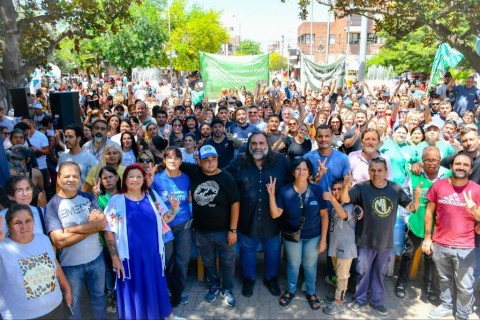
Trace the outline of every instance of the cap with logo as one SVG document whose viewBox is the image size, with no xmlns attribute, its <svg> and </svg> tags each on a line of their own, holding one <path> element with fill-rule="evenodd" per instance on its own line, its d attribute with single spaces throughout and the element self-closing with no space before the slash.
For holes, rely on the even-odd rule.
<svg viewBox="0 0 480 320">
<path fill-rule="evenodd" d="M 202 146 L 199 151 L 199 158 L 202 160 L 207 158 L 210 156 L 217 156 L 218 158 L 218 154 L 216 150 L 213 146 L 209 145 L 204 145 L 206 146 Z"/>
</svg>

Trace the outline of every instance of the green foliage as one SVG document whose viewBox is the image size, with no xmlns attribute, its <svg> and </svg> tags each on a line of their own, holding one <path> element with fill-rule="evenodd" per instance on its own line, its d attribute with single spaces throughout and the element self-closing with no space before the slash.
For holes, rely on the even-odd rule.
<svg viewBox="0 0 480 320">
<path fill-rule="evenodd" d="M 204 11 L 199 6 L 193 6 L 189 12 L 183 13 L 179 12 L 181 6 L 176 2 L 185 3 L 185 0 L 175 0 L 172 4 L 171 10 L 172 24 L 171 38 L 166 50 L 175 50 L 176 56 L 173 60 L 173 67 L 177 70 L 195 70 L 199 69 L 199 51 L 211 53 L 217 53 L 223 43 L 226 43 L 229 37 L 227 31 L 221 26 L 220 19 L 220 13 L 212 10 Z"/>
<path fill-rule="evenodd" d="M 260 43 L 250 40 L 247 39 L 240 42 L 239 46 L 236 51 L 236 55 L 238 56 L 251 55 L 257 55 L 262 54 L 262 52 L 260 48 Z"/>
<path fill-rule="evenodd" d="M 289 66 L 288 65 L 287 59 L 278 53 L 276 52 L 274 52 L 270 54 L 269 61 L 269 69 L 272 70 L 278 70 L 285 69 Z"/>
<path fill-rule="evenodd" d="M 102 39 L 97 49 L 100 50 L 103 58 L 108 60 L 111 65 L 119 66 L 124 69 L 130 69 L 134 67 L 158 67 L 166 65 L 167 58 L 165 52 L 165 45 L 167 38 L 167 25 L 164 17 L 162 14 L 163 7 L 161 2 L 151 1 L 145 1 L 140 5 L 132 6 L 130 10 L 132 18 L 131 23 L 126 23 L 115 33 L 110 31 Z"/>
<path fill-rule="evenodd" d="M 424 28 L 419 28 L 414 32 L 409 34 L 403 39 L 398 41 L 385 33 L 380 34 L 380 37 L 384 37 L 385 41 L 385 44 L 378 54 L 367 61 L 367 67 L 372 65 L 393 66 L 397 75 L 407 71 L 430 73 L 431 67 L 437 48 L 435 43 L 425 45 L 426 41 L 430 41 L 428 29 Z"/>
</svg>

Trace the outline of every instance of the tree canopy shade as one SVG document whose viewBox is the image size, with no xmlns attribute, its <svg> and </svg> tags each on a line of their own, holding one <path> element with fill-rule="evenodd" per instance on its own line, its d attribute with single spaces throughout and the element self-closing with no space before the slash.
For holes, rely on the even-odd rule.
<svg viewBox="0 0 480 320">
<path fill-rule="evenodd" d="M 258 55 L 262 53 L 261 49 L 260 48 L 260 43 L 250 40 L 246 39 L 246 40 L 241 41 L 236 51 L 236 55 Z"/>
<path fill-rule="evenodd" d="M 445 42 L 465 55 L 466 60 L 473 66 L 480 66 L 480 56 L 476 53 L 475 46 L 476 36 L 480 34 L 480 1 L 476 0 L 449 1 L 437 0 L 321 0 L 315 0 L 321 4 L 326 5 L 339 19 L 352 14 L 367 15 L 371 19 L 375 20 L 377 31 L 384 31 L 399 40 L 421 27 L 427 26 L 431 34 L 435 36 L 439 43 Z M 300 16 L 304 20 L 308 14 L 308 7 L 312 0 L 299 0 Z"/>
<path fill-rule="evenodd" d="M 119 23 L 129 16 L 129 7 L 132 1 L 127 0 L 13 0 L 1 0 L 0 5 L 0 48 L 2 60 L 0 72 L 6 88 L 23 87 L 26 74 L 36 66 L 45 62 L 47 57 L 53 52 L 62 39 L 68 38 L 92 38 L 109 30 L 115 31 Z"/>
</svg>

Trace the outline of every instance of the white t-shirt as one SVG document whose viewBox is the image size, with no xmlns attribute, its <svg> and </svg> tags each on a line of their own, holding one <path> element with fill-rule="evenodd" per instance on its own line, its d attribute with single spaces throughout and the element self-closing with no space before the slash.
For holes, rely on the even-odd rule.
<svg viewBox="0 0 480 320">
<path fill-rule="evenodd" d="M 49 145 L 48 139 L 45 134 L 37 130 L 36 130 L 32 137 L 28 139 L 31 145 L 37 149 L 41 149 L 45 147 L 48 147 Z M 44 155 L 37 157 L 38 168 L 41 170 L 43 169 L 47 169 L 46 157 L 47 156 Z"/>
<path fill-rule="evenodd" d="M 0 294 L 0 313 L 4 319 L 30 319 L 40 317 L 49 313 L 59 306 L 62 301 L 62 293 L 56 275 L 57 266 L 55 260 L 55 254 L 53 250 L 51 242 L 47 236 L 40 234 L 34 234 L 34 239 L 26 244 L 22 244 L 15 242 L 8 238 L 0 243 Z"/>
<path fill-rule="evenodd" d="M 191 163 L 196 164 L 197 162 L 195 158 L 194 157 L 194 153 L 189 154 L 188 152 L 187 154 L 184 148 L 180 148 L 180 149 L 182 153 L 182 158 L 183 158 L 182 162 L 189 163 Z"/>
</svg>

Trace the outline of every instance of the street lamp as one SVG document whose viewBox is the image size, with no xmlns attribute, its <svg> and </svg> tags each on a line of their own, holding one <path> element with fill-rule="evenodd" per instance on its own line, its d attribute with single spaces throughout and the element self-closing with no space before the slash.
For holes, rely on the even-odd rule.
<svg viewBox="0 0 480 320">
<path fill-rule="evenodd" d="M 287 79 L 290 80 L 290 52 L 291 48 L 289 44 L 287 46 Z"/>
</svg>

